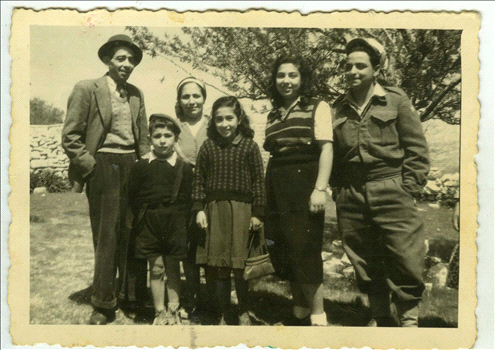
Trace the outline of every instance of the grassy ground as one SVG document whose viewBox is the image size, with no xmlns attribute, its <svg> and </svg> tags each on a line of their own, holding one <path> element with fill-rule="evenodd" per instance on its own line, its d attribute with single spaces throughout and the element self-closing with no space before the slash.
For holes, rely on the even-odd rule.
<svg viewBox="0 0 495 350">
<path fill-rule="evenodd" d="M 31 297 L 30 322 L 34 324 L 86 324 L 92 311 L 89 301 L 89 287 L 92 281 L 93 267 L 93 251 L 86 196 L 83 194 L 63 193 L 61 194 L 31 195 L 30 288 Z M 325 307 L 330 325 L 338 326 L 363 326 L 368 323 L 370 316 L 367 299 L 359 293 L 353 280 L 326 278 L 324 282 L 325 290 Z M 251 283 L 253 299 L 253 316 L 257 324 L 277 324 L 290 315 L 292 307 L 289 284 L 269 276 Z M 424 301 L 420 305 L 420 326 L 429 327 L 457 327 L 457 290 L 433 290 L 425 295 Z M 447 249 L 459 239 L 450 222 L 452 211 L 446 208 L 432 208 L 426 203 L 420 203 L 419 208 L 423 211 L 430 245 L 430 252 L 434 248 L 441 255 L 446 255 Z M 324 240 L 324 250 L 329 250 L 331 243 L 337 236 L 334 203 L 328 202 Z M 133 319 L 119 310 L 114 324 L 150 324 L 153 310 Z"/>
</svg>

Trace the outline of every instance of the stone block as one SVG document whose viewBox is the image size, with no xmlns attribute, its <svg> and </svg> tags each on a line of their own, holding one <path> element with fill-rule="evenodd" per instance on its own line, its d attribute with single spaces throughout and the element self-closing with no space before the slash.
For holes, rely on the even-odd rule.
<svg viewBox="0 0 495 350">
<path fill-rule="evenodd" d="M 333 257 L 333 253 L 329 252 L 325 252 L 324 250 L 321 254 L 322 256 L 322 260 L 325 261 L 329 260 Z"/>
<path fill-rule="evenodd" d="M 47 166 L 46 161 L 45 161 L 41 159 L 36 159 L 38 160 L 31 160 L 30 163 L 30 168 L 34 169 L 41 168 L 46 168 Z"/>
<path fill-rule="evenodd" d="M 431 167 L 429 172 L 428 175 L 428 180 L 435 180 L 441 178 L 442 174 L 443 176 L 443 171 L 441 168 L 437 167 Z"/>
<path fill-rule="evenodd" d="M 354 279 L 356 278 L 355 271 L 353 267 L 354 266 L 347 266 L 342 272 L 343 276 L 344 276 L 349 279 Z"/>
<path fill-rule="evenodd" d="M 40 194 L 47 193 L 47 188 L 45 187 L 36 187 L 33 191 L 34 194 Z"/>
<path fill-rule="evenodd" d="M 434 181 L 430 180 L 429 179 L 424 189 L 427 195 L 428 194 L 436 194 L 440 192 L 441 191 L 441 187 Z"/>
<path fill-rule="evenodd" d="M 323 263 L 323 269 L 325 274 L 327 274 L 331 272 L 338 273 L 342 273 L 343 270 L 345 266 L 344 265 L 340 259 L 333 257 L 332 259 L 328 260 Z"/>
</svg>

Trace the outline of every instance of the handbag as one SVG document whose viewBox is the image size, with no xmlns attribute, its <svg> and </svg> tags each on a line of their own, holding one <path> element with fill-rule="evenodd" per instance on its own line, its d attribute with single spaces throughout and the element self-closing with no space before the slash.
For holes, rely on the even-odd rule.
<svg viewBox="0 0 495 350">
<path fill-rule="evenodd" d="M 260 229 L 260 231 L 253 231 L 250 238 L 249 247 L 248 257 L 245 261 L 245 265 L 243 277 L 246 281 L 262 277 L 271 274 L 275 272 L 273 265 L 272 265 L 264 237 L 263 233 Z M 258 236 L 259 243 L 255 248 L 254 244 L 254 240 L 255 236 Z"/>
</svg>

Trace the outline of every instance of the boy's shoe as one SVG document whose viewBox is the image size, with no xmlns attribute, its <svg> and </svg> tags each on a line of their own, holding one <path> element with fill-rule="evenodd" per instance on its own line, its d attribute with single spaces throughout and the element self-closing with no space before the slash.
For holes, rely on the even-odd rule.
<svg viewBox="0 0 495 350">
<path fill-rule="evenodd" d="M 249 312 L 245 312 L 239 315 L 239 325 L 242 326 L 250 326 L 252 325 L 250 317 Z"/>
<path fill-rule="evenodd" d="M 92 325 L 106 325 L 106 324 L 115 320 L 115 310 L 113 309 L 108 309 L 94 308 L 94 309 L 91 316 L 90 315 L 89 324 Z"/>
</svg>

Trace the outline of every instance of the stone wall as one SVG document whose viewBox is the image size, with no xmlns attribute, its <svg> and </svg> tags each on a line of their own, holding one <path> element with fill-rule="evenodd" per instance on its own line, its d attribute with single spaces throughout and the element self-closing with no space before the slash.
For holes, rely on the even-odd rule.
<svg viewBox="0 0 495 350">
<path fill-rule="evenodd" d="M 30 125 L 30 145 L 31 149 L 30 162 L 30 169 L 31 173 L 38 173 L 44 171 L 51 171 L 62 178 L 67 178 L 69 161 L 61 145 L 61 136 L 63 124 L 57 124 L 53 125 Z"/>
</svg>

